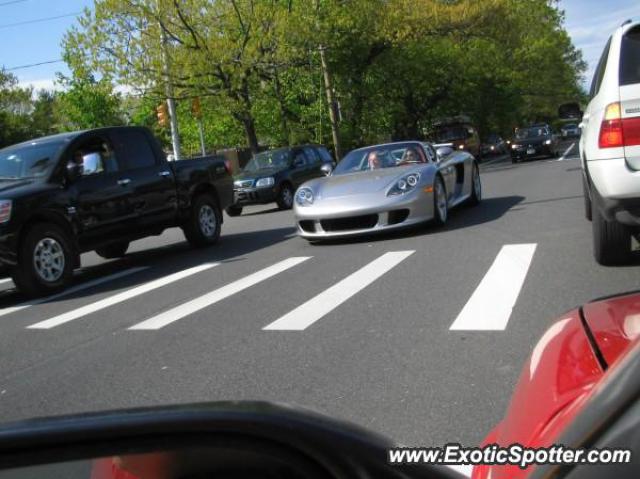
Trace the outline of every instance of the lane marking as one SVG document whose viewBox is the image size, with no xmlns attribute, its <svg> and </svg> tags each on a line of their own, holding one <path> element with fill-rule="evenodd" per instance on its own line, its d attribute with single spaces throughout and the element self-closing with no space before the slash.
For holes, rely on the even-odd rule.
<svg viewBox="0 0 640 479">
<path fill-rule="evenodd" d="M 129 328 L 129 330 L 157 330 L 182 318 L 190 315 L 254 285 L 272 277 L 293 267 L 311 258 L 312 257 L 292 257 L 249 275 L 192 300 L 164 312 Z"/>
<path fill-rule="evenodd" d="M 533 244 L 519 244 L 515 245 L 504 245 L 496 257 L 493 263 L 480 283 L 454 322 L 450 325 L 450 330 L 471 331 L 501 331 L 505 329 L 525 279 L 537 245 Z"/>
<path fill-rule="evenodd" d="M 574 141 L 559 159 L 555 161 L 563 161 L 565 160 L 567 155 L 572 149 L 575 145 L 576 144 Z"/>
<path fill-rule="evenodd" d="M 116 273 L 93 280 L 91 280 L 69 288 L 59 293 L 46 297 L 33 300 L 10 307 L 6 308 L 0 309 L 0 316 L 6 315 L 28 308 L 28 307 L 44 303 L 67 296 L 80 291 L 114 280 L 148 269 L 148 267 L 135 267 Z"/>
<path fill-rule="evenodd" d="M 49 329 L 93 313 L 164 286 L 201 272 L 219 265 L 219 263 L 206 263 L 154 280 L 98 301 L 34 324 L 27 327 L 27 329 Z"/>
<path fill-rule="evenodd" d="M 350 275 L 308 301 L 272 323 L 264 327 L 263 330 L 293 330 L 297 331 L 304 330 L 380 277 L 416 251 L 412 250 L 386 253 Z"/>
</svg>

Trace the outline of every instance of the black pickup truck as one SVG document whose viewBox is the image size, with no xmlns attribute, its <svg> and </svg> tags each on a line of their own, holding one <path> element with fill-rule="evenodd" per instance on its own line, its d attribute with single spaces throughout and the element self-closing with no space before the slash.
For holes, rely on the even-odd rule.
<svg viewBox="0 0 640 479">
<path fill-rule="evenodd" d="M 181 226 L 188 241 L 197 247 L 217 243 L 223 218 L 222 210 L 233 203 L 233 182 L 229 165 L 222 158 L 214 157 L 168 162 L 159 144 L 148 129 L 137 127 L 112 127 L 50 136 L 0 149 L 0 266 L 9 270 L 17 287 L 28 296 L 41 295 L 63 288 L 69 283 L 74 269 L 80 266 L 80 253 L 94 250 L 106 259 L 124 256 L 131 241 L 162 233 L 167 228 Z"/>
</svg>

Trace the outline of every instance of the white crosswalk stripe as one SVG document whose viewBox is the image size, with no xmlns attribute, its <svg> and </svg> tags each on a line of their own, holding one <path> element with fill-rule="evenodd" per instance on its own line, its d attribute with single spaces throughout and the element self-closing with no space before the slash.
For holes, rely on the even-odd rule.
<svg viewBox="0 0 640 479">
<path fill-rule="evenodd" d="M 169 310 L 129 328 L 131 330 L 157 330 L 220 301 L 297 265 L 311 258 L 312 257 L 292 257 L 275 264 L 231 283 Z"/>
<path fill-rule="evenodd" d="M 524 282 L 536 248 L 537 244 L 520 244 L 516 245 L 504 245 L 496 257 L 492 265 L 450 328 L 450 330 L 478 331 L 501 331 L 505 329 Z"/>
<path fill-rule="evenodd" d="M 274 322 L 263 328 L 265 330 L 304 330 L 390 270 L 416 251 L 408 251 L 388 252 L 347 277 Z"/>
<path fill-rule="evenodd" d="M 114 305 L 159 288 L 214 267 L 219 265 L 219 263 L 206 263 L 157 279 L 101 300 L 37 323 L 29 326 L 28 329 L 50 329 Z"/>
<path fill-rule="evenodd" d="M 146 270 L 149 267 L 135 267 L 116 273 L 82 283 L 67 289 L 59 293 L 46 297 L 37 299 L 6 308 L 0 309 L 0 316 L 3 316 L 20 311 L 32 306 L 49 302 L 99 285 Z"/>
</svg>

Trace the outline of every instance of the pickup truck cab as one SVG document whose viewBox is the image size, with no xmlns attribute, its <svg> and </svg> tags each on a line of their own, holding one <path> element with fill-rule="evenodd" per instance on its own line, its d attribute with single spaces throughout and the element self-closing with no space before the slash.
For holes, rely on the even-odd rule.
<svg viewBox="0 0 640 479">
<path fill-rule="evenodd" d="M 197 247 L 217 243 L 223 218 L 221 211 L 232 202 L 233 190 L 231 174 L 224 160 L 215 157 L 168 162 L 158 142 L 147 129 L 138 127 L 113 127 L 49 136 L 0 149 L 0 265 L 8 268 L 17 287 L 28 296 L 40 295 L 64 288 L 70 281 L 74 269 L 80 266 L 80 253 L 94 251 L 106 258 L 123 257 L 131 241 L 162 233 L 167 227 L 181 227 L 188 241 Z"/>
</svg>

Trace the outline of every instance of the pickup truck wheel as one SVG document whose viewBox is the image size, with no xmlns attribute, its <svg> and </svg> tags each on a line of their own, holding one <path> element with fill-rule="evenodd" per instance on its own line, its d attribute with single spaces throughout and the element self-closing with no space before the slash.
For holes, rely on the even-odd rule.
<svg viewBox="0 0 640 479">
<path fill-rule="evenodd" d="M 216 243 L 220 236 L 222 217 L 222 213 L 215 199 L 208 194 L 204 194 L 197 197 L 194 201 L 191 214 L 187 222 L 183 227 L 184 234 L 187 239 L 193 246 L 200 247 L 212 245 Z"/>
<path fill-rule="evenodd" d="M 70 282 L 75 264 L 72 245 L 66 233 L 57 225 L 46 223 L 34 225 L 27 233 L 19 252 L 19 261 L 17 266 L 13 268 L 12 273 L 13 280 L 18 289 L 28 296 L 39 296 L 47 294 L 63 289 Z"/>
<path fill-rule="evenodd" d="M 594 257 L 599 264 L 607 266 L 625 264 L 631 259 L 631 235 L 630 230 L 626 226 L 615 221 L 609 221 L 604 218 L 598 208 L 594 208 L 592 224 L 593 235 Z"/>
<path fill-rule="evenodd" d="M 95 250 L 98 255 L 106 259 L 110 259 L 123 257 L 126 253 L 129 246 L 129 242 L 121 242 L 112 244 L 99 248 Z"/>
<path fill-rule="evenodd" d="M 231 217 L 236 217 L 241 215 L 243 210 L 242 206 L 237 206 L 233 205 L 235 206 L 230 206 L 226 209 L 226 213 Z"/>
<path fill-rule="evenodd" d="M 293 199 L 294 193 L 291 185 L 287 184 L 283 184 L 280 190 L 277 200 L 278 207 L 283 210 L 291 209 L 293 205 Z"/>
</svg>

